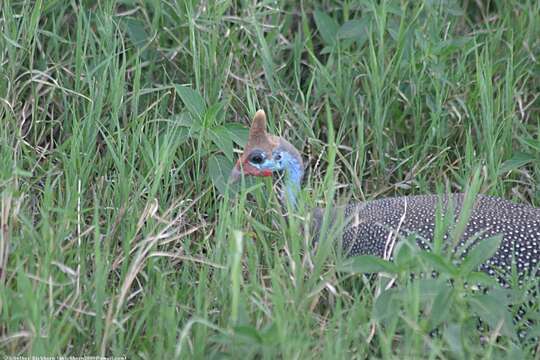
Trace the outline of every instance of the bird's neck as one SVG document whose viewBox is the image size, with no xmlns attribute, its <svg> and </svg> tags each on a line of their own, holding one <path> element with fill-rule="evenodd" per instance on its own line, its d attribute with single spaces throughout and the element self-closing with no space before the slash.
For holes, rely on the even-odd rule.
<svg viewBox="0 0 540 360">
<path fill-rule="evenodd" d="M 288 165 L 285 170 L 285 180 L 286 196 L 292 208 L 296 208 L 297 202 L 297 198 L 301 188 L 301 183 L 304 171 L 301 163 L 293 159 L 293 161 L 288 162 Z"/>
</svg>

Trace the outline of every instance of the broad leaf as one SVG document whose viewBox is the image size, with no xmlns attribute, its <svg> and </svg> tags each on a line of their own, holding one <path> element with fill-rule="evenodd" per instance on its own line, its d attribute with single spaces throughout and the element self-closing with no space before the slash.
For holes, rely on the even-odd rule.
<svg viewBox="0 0 540 360">
<path fill-rule="evenodd" d="M 128 37 L 133 44 L 138 48 L 142 48 L 149 40 L 149 36 L 145 29 L 144 23 L 140 20 L 128 17 L 123 20 L 126 26 Z"/>
<path fill-rule="evenodd" d="M 339 266 L 337 268 L 338 271 L 353 273 L 376 273 L 381 272 L 394 273 L 398 273 L 398 267 L 394 264 L 388 261 L 382 259 L 378 257 L 370 255 L 362 255 L 358 256 L 352 257 L 346 260 Z"/>
<path fill-rule="evenodd" d="M 453 289 L 448 285 L 441 282 L 440 284 L 439 290 L 433 302 L 429 319 L 430 323 L 430 328 L 433 329 L 435 328 L 447 319 L 449 313 L 452 306 L 453 299 L 452 293 Z"/>
<path fill-rule="evenodd" d="M 345 22 L 339 29 L 336 36 L 340 39 L 348 39 L 355 40 L 360 47 L 367 41 L 370 21 L 370 17 L 366 17 L 360 20 L 355 19 Z"/>
<path fill-rule="evenodd" d="M 423 279 L 418 279 L 414 281 L 418 284 L 419 295 L 420 295 L 422 299 L 430 300 L 430 301 L 434 299 L 436 295 L 440 292 L 440 289 L 444 287 L 448 287 L 448 283 L 444 280 L 441 279 L 425 278 Z"/>
<path fill-rule="evenodd" d="M 453 52 L 461 51 L 465 48 L 473 41 L 473 37 L 455 37 L 457 38 L 450 39 L 443 41 L 438 42 L 433 46 L 432 51 L 439 56 L 450 56 Z"/>
<path fill-rule="evenodd" d="M 228 179 L 230 172 L 232 168 L 232 162 L 222 155 L 217 155 L 210 158 L 208 164 L 208 169 L 213 185 L 218 189 L 221 194 L 225 193 Z"/>
<path fill-rule="evenodd" d="M 198 122 L 194 122 L 191 116 L 186 112 L 181 112 L 173 117 L 174 121 L 177 125 L 190 128 L 193 127 L 198 126 L 200 127 Z"/>
<path fill-rule="evenodd" d="M 458 272 L 457 268 L 447 260 L 447 259 L 440 255 L 435 254 L 431 252 L 421 251 L 417 253 L 427 264 L 433 267 L 433 269 L 442 274 L 450 275 L 455 276 Z"/>
<path fill-rule="evenodd" d="M 382 320 L 398 316 L 400 307 L 395 305 L 398 301 L 400 292 L 396 288 L 391 288 L 384 291 L 376 298 L 374 303 L 372 317 L 376 320 Z"/>
<path fill-rule="evenodd" d="M 462 324 L 452 323 L 446 327 L 443 333 L 443 336 L 449 346 L 450 349 L 454 354 L 456 358 L 464 358 L 463 333 Z"/>
<path fill-rule="evenodd" d="M 262 338 L 264 344 L 268 344 L 268 345 L 277 343 L 279 340 L 279 330 L 275 323 L 271 323 L 271 324 L 266 326 L 263 330 L 259 332 Z"/>
<path fill-rule="evenodd" d="M 537 160 L 538 159 L 534 155 L 520 152 L 515 154 L 512 158 L 504 162 L 499 170 L 499 174 L 503 174 L 508 172 L 519 168 Z"/>
<path fill-rule="evenodd" d="M 228 131 L 222 126 L 218 126 L 209 130 L 209 136 L 213 143 L 217 146 L 219 150 L 223 152 L 228 159 L 232 162 L 233 158 L 233 144 Z"/>
<path fill-rule="evenodd" d="M 263 339 L 257 330 L 257 329 L 251 326 L 245 325 L 241 325 L 243 326 L 238 326 L 234 327 L 234 329 L 235 335 L 239 336 L 243 338 L 247 341 L 256 343 L 257 344 L 261 344 L 263 341 Z"/>
<path fill-rule="evenodd" d="M 533 340 L 531 339 L 536 339 L 540 338 L 540 323 L 538 323 L 530 328 L 527 332 L 527 338 Z"/>
<path fill-rule="evenodd" d="M 527 146 L 525 147 L 530 147 L 536 151 L 536 152 L 540 152 L 540 144 L 537 138 L 529 137 L 531 138 L 520 138 L 519 141 L 521 143 L 525 145 Z"/>
<path fill-rule="evenodd" d="M 472 271 L 476 269 L 483 263 L 493 256 L 499 248 L 500 244 L 502 240 L 502 235 L 497 235 L 486 239 L 482 239 L 478 244 L 472 247 L 469 251 L 467 255 L 462 263 L 459 271 L 463 274 L 467 274 Z"/>
<path fill-rule="evenodd" d="M 490 330 L 493 331 L 500 327 L 501 334 L 513 337 L 517 336 L 513 330 L 512 321 L 512 317 L 508 310 L 508 307 L 503 304 L 498 297 L 496 297 L 491 294 L 480 294 L 478 295 L 474 295 L 469 298 L 469 303 L 476 314 L 490 326 Z"/>
<path fill-rule="evenodd" d="M 314 19 L 318 30 L 322 38 L 323 42 L 327 45 L 333 46 L 336 41 L 338 29 L 338 25 L 336 21 L 324 12 L 320 11 L 314 11 Z"/>
<path fill-rule="evenodd" d="M 206 110 L 206 105 L 204 100 L 202 96 L 198 92 L 194 90 L 189 87 L 180 85 L 174 85 L 177 93 L 190 113 L 200 120 L 204 114 Z"/>
<path fill-rule="evenodd" d="M 488 275 L 487 273 L 478 271 L 472 271 L 472 272 L 468 274 L 467 279 L 466 277 L 467 282 L 470 286 L 477 285 L 489 287 L 494 287 L 498 285 L 498 284 L 497 280 L 493 277 Z"/>
<path fill-rule="evenodd" d="M 228 123 L 223 126 L 226 131 L 228 132 L 230 137 L 234 143 L 242 147 L 246 145 L 249 133 L 249 129 L 242 125 L 238 123 Z"/>
<path fill-rule="evenodd" d="M 205 127 L 212 127 L 223 122 L 224 114 L 223 110 L 224 104 L 223 102 L 217 102 L 207 108 L 204 114 L 204 119 Z"/>
<path fill-rule="evenodd" d="M 399 241 L 395 249 L 395 253 L 394 260 L 396 265 L 403 269 L 409 267 L 414 266 L 414 263 L 417 263 L 415 254 L 414 249 L 410 243 L 406 241 Z"/>
</svg>

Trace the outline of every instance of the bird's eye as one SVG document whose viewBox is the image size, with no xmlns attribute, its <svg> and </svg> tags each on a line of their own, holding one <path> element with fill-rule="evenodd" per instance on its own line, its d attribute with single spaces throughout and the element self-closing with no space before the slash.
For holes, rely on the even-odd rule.
<svg viewBox="0 0 540 360">
<path fill-rule="evenodd" d="M 249 161 L 254 164 L 260 164 L 264 161 L 264 157 L 262 153 L 258 153 L 258 152 L 251 155 Z"/>
<path fill-rule="evenodd" d="M 276 153 L 274 156 L 274 158 L 276 161 L 280 161 L 282 157 L 280 153 Z"/>
</svg>

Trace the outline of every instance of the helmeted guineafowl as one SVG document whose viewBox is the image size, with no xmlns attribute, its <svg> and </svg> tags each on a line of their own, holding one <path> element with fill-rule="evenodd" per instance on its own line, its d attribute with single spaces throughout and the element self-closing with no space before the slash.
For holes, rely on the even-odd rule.
<svg viewBox="0 0 540 360">
<path fill-rule="evenodd" d="M 452 221 L 457 221 L 464 202 L 465 194 L 450 194 L 444 196 L 434 195 L 406 196 L 381 199 L 368 202 L 348 205 L 342 208 L 347 222 L 343 230 L 342 246 L 345 252 L 350 256 L 366 254 L 384 256 L 390 232 L 396 232 L 402 235 L 416 235 L 419 246 L 427 249 L 434 235 L 437 206 L 445 212 L 454 214 Z M 539 275 L 540 249 L 540 210 L 527 205 L 516 204 L 500 198 L 482 195 L 476 195 L 467 224 L 461 237 L 460 244 L 467 244 L 468 248 L 485 239 L 501 234 L 502 240 L 496 253 L 482 265 L 480 269 L 491 275 L 497 275 L 501 284 L 505 285 L 504 276 L 516 268 L 520 278 L 527 274 Z M 286 197 L 294 207 L 304 171 L 302 158 L 298 150 L 286 140 L 266 133 L 266 117 L 264 111 L 259 110 L 255 115 L 250 131 L 247 145 L 232 171 L 230 181 L 237 181 L 242 174 L 256 176 L 270 176 L 275 172 L 285 172 Z M 322 221 L 322 209 L 315 209 L 312 216 L 315 232 Z"/>
</svg>

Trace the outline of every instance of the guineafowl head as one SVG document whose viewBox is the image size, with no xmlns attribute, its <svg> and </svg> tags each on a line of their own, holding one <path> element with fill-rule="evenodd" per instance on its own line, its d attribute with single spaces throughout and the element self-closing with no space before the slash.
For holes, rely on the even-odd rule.
<svg viewBox="0 0 540 360">
<path fill-rule="evenodd" d="M 285 185 L 288 199 L 294 206 L 296 202 L 296 197 L 299 190 L 304 171 L 302 158 L 298 150 L 286 140 L 280 137 L 266 133 L 266 116 L 264 110 L 258 110 L 255 115 L 249 133 L 248 141 L 241 155 L 233 169 L 230 176 L 229 181 L 234 182 L 238 181 L 242 175 L 261 176 L 272 176 L 273 173 L 279 172 L 283 172 L 285 176 Z"/>
</svg>

